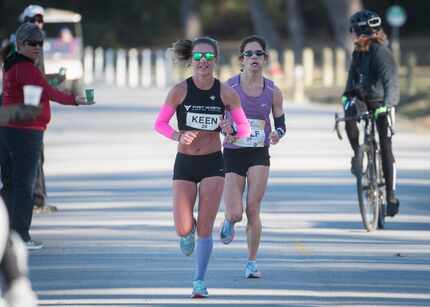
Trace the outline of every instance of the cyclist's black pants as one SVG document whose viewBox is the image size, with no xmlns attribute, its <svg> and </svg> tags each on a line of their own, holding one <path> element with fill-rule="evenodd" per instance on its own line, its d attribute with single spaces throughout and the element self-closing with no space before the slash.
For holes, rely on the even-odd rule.
<svg viewBox="0 0 430 307">
<path fill-rule="evenodd" d="M 395 159 L 392 150 L 392 146 L 391 133 L 389 130 L 389 123 L 388 119 L 386 115 L 382 115 L 377 118 L 376 124 L 378 132 L 380 144 L 382 160 L 382 164 L 386 187 L 387 192 L 395 189 L 394 183 L 395 177 L 395 165 Z M 355 155 L 357 154 L 359 147 L 359 131 L 357 126 L 357 122 L 352 120 L 353 121 L 346 121 L 345 126 L 348 138 Z M 355 116 L 355 108 L 351 108 L 345 111 L 345 116 Z"/>
</svg>

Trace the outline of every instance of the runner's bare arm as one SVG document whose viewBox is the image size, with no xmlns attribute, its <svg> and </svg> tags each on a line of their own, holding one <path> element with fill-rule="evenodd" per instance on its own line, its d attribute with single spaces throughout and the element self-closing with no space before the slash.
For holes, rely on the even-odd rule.
<svg viewBox="0 0 430 307">
<path fill-rule="evenodd" d="M 276 86 L 274 87 L 273 98 L 273 105 L 272 109 L 273 117 L 279 117 L 283 115 L 284 114 L 283 103 L 283 96 L 281 90 Z"/>
<path fill-rule="evenodd" d="M 230 111 L 232 118 L 235 123 L 237 127 L 237 131 L 236 136 L 238 138 L 247 137 L 250 135 L 251 131 L 250 125 L 242 108 L 240 102 L 240 98 L 238 94 L 231 88 L 227 85 L 221 82 L 221 98 L 226 107 Z"/>
<path fill-rule="evenodd" d="M 227 109 L 230 111 L 238 107 L 240 107 L 240 98 L 236 91 L 231 88 L 231 87 L 224 83 L 221 83 L 221 98 Z"/>
<path fill-rule="evenodd" d="M 282 137 L 284 136 L 286 131 L 285 118 L 283 107 L 283 98 L 282 93 L 279 88 L 275 86 L 273 94 L 273 100 L 272 113 L 274 120 L 275 127 L 275 131 L 272 132 L 270 136 L 271 142 L 271 144 L 277 144 Z"/>
</svg>

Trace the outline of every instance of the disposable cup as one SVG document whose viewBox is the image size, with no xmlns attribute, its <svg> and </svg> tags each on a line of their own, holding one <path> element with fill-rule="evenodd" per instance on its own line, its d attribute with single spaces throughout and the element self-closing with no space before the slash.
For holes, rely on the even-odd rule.
<svg viewBox="0 0 430 307">
<path fill-rule="evenodd" d="M 24 104 L 29 105 L 37 106 L 39 105 L 42 92 L 43 88 L 39 86 L 33 85 L 25 85 L 23 86 L 24 98 Z"/>
<path fill-rule="evenodd" d="M 85 94 L 86 100 L 89 104 L 90 103 L 94 101 L 94 89 L 85 89 Z"/>
</svg>

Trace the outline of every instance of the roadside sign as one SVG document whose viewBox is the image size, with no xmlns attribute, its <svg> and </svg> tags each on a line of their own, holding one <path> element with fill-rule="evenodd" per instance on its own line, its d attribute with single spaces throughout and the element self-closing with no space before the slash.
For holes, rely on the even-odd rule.
<svg viewBox="0 0 430 307">
<path fill-rule="evenodd" d="M 401 6 L 397 5 L 393 5 L 388 8 L 386 12 L 386 18 L 389 24 L 393 27 L 399 27 L 403 26 L 407 19 L 406 12 Z"/>
</svg>

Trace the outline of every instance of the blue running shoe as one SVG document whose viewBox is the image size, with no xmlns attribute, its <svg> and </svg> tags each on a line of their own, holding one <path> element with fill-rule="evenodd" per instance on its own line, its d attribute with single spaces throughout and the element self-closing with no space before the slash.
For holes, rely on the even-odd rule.
<svg viewBox="0 0 430 307">
<path fill-rule="evenodd" d="M 261 274 L 256 265 L 256 262 L 254 261 L 248 261 L 246 265 L 245 272 L 245 278 L 261 278 Z"/>
<path fill-rule="evenodd" d="M 222 225 L 220 233 L 220 238 L 222 242 L 222 243 L 227 244 L 231 243 L 233 240 L 235 235 L 234 224 L 235 223 L 232 223 L 226 219 L 225 219 Z"/>
<path fill-rule="evenodd" d="M 191 298 L 206 298 L 208 297 L 208 293 L 207 289 L 203 280 L 197 280 L 193 281 L 193 289 L 192 293 Z"/>
<path fill-rule="evenodd" d="M 181 237 L 180 238 L 180 247 L 182 252 L 185 256 L 189 256 L 193 253 L 195 245 L 195 225 L 192 230 L 188 235 Z"/>
</svg>

